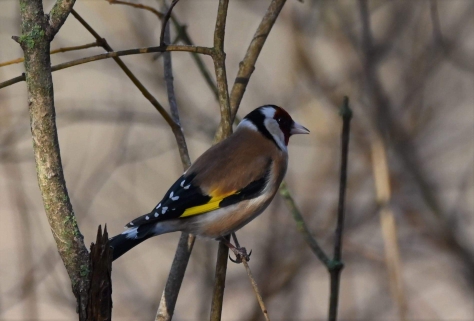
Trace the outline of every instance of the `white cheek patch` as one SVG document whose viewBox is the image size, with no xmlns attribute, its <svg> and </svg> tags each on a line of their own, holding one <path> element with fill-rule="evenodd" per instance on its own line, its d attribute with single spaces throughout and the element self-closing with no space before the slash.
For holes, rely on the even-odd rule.
<svg viewBox="0 0 474 321">
<path fill-rule="evenodd" d="M 286 151 L 287 151 L 287 147 L 286 147 L 284 134 L 283 134 L 277 121 L 272 118 L 273 119 L 265 119 L 264 124 L 270 134 L 271 134 L 275 141 L 277 143 L 281 150 Z"/>
<path fill-rule="evenodd" d="M 273 119 L 275 115 L 276 109 L 272 107 L 265 107 L 261 109 L 261 113 L 267 118 Z"/>
</svg>

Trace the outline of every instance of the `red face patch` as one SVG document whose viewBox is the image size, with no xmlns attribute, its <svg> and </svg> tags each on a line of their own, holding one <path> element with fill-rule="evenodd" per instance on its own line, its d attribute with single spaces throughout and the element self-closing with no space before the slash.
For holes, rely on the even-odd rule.
<svg viewBox="0 0 474 321">
<path fill-rule="evenodd" d="M 285 145 L 288 145 L 291 130 L 294 122 L 290 115 L 286 112 L 283 108 L 275 106 L 275 113 L 274 118 L 278 123 L 280 128 L 284 135 L 285 139 Z"/>
</svg>

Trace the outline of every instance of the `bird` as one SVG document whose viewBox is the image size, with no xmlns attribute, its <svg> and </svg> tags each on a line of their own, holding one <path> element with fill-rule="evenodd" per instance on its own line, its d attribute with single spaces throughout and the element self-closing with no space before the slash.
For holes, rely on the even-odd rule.
<svg viewBox="0 0 474 321">
<path fill-rule="evenodd" d="M 224 240 L 226 236 L 240 229 L 264 211 L 272 201 L 286 173 L 288 164 L 288 145 L 290 136 L 297 134 L 309 134 L 309 130 L 295 121 L 284 109 L 275 105 L 265 105 L 255 109 L 244 117 L 230 136 L 207 150 L 175 181 L 158 204 L 148 213 L 137 218 L 126 224 L 124 232 L 109 239 L 109 244 L 113 249 L 113 261 L 134 247 L 151 237 L 172 232 L 180 231 L 218 240 Z M 232 244 L 227 241 L 227 245 L 232 248 Z"/>
</svg>

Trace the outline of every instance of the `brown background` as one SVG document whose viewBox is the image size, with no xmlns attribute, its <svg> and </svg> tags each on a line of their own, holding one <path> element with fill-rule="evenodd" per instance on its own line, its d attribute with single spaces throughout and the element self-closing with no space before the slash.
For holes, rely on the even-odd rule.
<svg viewBox="0 0 474 321">
<path fill-rule="evenodd" d="M 354 1 L 288 1 L 265 46 L 238 113 L 241 117 L 259 105 L 270 103 L 285 107 L 295 119 L 310 129 L 312 135 L 293 137 L 289 145 L 290 159 L 287 183 L 317 240 L 330 253 L 337 199 L 340 120 L 336 112 L 343 95 L 349 95 L 354 114 L 350 155 L 344 259 L 340 305 L 340 320 L 400 320 L 399 301 L 391 295 L 373 169 L 375 164 L 370 157 L 375 137 L 382 137 L 388 157 L 392 195 L 389 208 L 397 224 L 404 297 L 407 303 L 407 320 L 441 320 L 466 321 L 474 319 L 473 199 L 474 117 L 474 2 L 469 0 L 433 1 L 369 1 L 368 8 L 375 51 L 366 51 L 368 42 L 363 26 L 363 2 Z M 172 135 L 165 122 L 111 59 L 103 60 L 53 73 L 61 152 L 69 193 L 87 245 L 93 240 L 98 224 L 107 223 L 110 234 L 119 233 L 125 223 L 151 209 L 181 173 L 181 165 Z M 0 320 L 76 320 L 74 299 L 66 272 L 58 254 L 45 216 L 37 184 L 32 149 L 25 84 L 21 83 L 0 90 Z M 305 244 L 280 196 L 267 211 L 237 234 L 242 244 L 253 250 L 251 266 L 261 288 L 272 320 L 325 320 L 328 301 L 328 273 Z M 179 237 L 177 233 L 151 239 L 113 264 L 113 320 L 153 320 Z M 219 119 L 218 105 L 188 53 L 173 53 L 177 98 L 192 160 L 209 147 Z M 95 0 L 79 0 L 74 7 L 116 50 L 157 45 L 161 23 L 149 12 Z M 208 320 L 217 242 L 199 239 L 196 243 L 177 304 L 174 320 Z M 240 62 L 269 1 L 235 1 L 230 2 L 226 36 L 228 77 L 231 85 Z M 257 320 L 262 318 L 243 267 L 230 263 L 224 303 L 224 320 Z M 211 46 L 217 3 L 211 0 L 182 0 L 174 10 L 196 44 Z M 22 51 L 10 36 L 19 34 L 19 4 L 12 0 L 0 1 L 0 63 L 22 56 Z M 167 106 L 161 59 L 153 61 L 152 54 L 127 57 L 123 60 L 160 101 Z M 88 43 L 95 40 L 70 16 L 53 42 L 52 49 Z M 104 51 L 94 48 L 52 56 L 53 65 Z M 23 73 L 22 63 L 0 68 L 1 82 Z M 142 3 L 160 8 L 158 2 L 148 0 Z M 48 12 L 54 2 L 45 0 L 45 8 Z M 212 72 L 212 60 L 203 57 Z M 379 96 L 385 97 L 384 105 L 376 102 Z"/>
</svg>

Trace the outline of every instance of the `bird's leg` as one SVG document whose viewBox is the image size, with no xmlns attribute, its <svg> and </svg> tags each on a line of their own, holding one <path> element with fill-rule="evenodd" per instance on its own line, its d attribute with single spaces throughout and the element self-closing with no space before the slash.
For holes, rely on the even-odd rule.
<svg viewBox="0 0 474 321">
<path fill-rule="evenodd" d="M 221 241 L 235 254 L 236 258 L 234 261 L 229 255 L 229 259 L 233 262 L 238 264 L 242 263 L 242 259 L 244 259 L 249 262 L 252 251 L 251 251 L 247 255 L 247 252 L 245 247 L 240 247 L 240 245 L 236 237 L 235 233 L 232 233 L 232 237 L 236 246 L 235 246 L 225 238 L 223 237 L 219 239 Z"/>
</svg>

